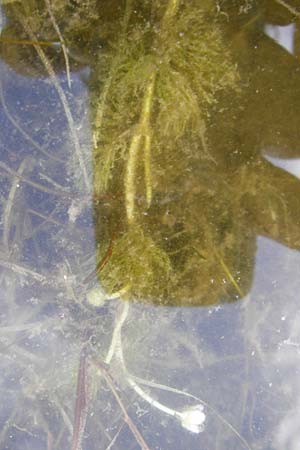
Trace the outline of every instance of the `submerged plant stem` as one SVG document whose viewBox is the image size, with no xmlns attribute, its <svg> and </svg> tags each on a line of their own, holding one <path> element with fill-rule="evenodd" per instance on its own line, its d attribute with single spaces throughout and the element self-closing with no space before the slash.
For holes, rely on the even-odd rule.
<svg viewBox="0 0 300 450">
<path fill-rule="evenodd" d="M 46 6 L 54 28 L 58 36 L 64 56 L 66 68 L 66 71 L 68 86 L 70 90 L 71 86 L 70 67 L 67 49 L 62 34 L 58 25 L 55 18 L 54 14 L 53 14 L 51 5 L 50 0 L 45 0 Z"/>
<path fill-rule="evenodd" d="M 87 368 L 87 360 L 86 347 L 81 350 L 80 358 L 77 381 L 77 387 L 75 407 L 73 432 L 71 450 L 81 450 L 82 439 L 85 428 L 88 410 L 88 391 Z"/>
<path fill-rule="evenodd" d="M 33 181 L 32 181 L 17 171 L 14 170 L 9 167 L 4 163 L 0 161 L 0 169 L 2 169 L 9 174 L 14 176 L 21 180 L 27 184 L 35 188 L 40 191 L 62 197 L 68 198 L 72 197 L 68 191 L 64 190 L 60 192 L 42 185 Z"/>
<path fill-rule="evenodd" d="M 143 450 L 150 450 L 142 435 L 128 414 L 126 409 L 121 398 L 116 389 L 114 381 L 111 375 L 103 363 L 95 362 L 98 369 L 105 379 L 122 411 L 124 419 L 128 426 L 132 432 L 136 440 Z"/>
<path fill-rule="evenodd" d="M 18 275 L 28 276 L 37 281 L 42 283 L 43 284 L 51 284 L 51 282 L 50 278 L 43 275 L 25 267 L 19 265 L 15 263 L 0 258 L 0 267 L 3 267 L 12 271 L 15 273 L 20 274 Z M 53 280 L 52 280 L 53 283 L 55 281 Z M 57 284 L 57 279 L 56 282 Z"/>
<path fill-rule="evenodd" d="M 297 11 L 297 9 L 290 5 L 284 0 L 275 0 L 276 3 L 280 5 L 286 9 L 293 15 L 298 18 L 300 18 L 300 11 Z"/>
<path fill-rule="evenodd" d="M 129 149 L 128 162 L 126 167 L 125 184 L 125 196 L 127 219 L 129 223 L 134 223 L 135 196 L 136 194 L 135 190 L 136 172 L 138 160 L 138 153 L 142 144 L 143 146 L 143 153 L 145 177 L 146 197 L 146 204 L 148 209 L 150 207 L 152 199 L 151 161 L 151 126 L 150 122 L 157 72 L 155 69 L 150 77 L 149 81 L 146 87 L 145 92 L 139 126 L 133 135 Z M 162 32 L 168 23 L 175 15 L 179 4 L 179 0 L 169 0 L 162 22 Z"/>
<path fill-rule="evenodd" d="M 223 269 L 226 275 L 226 276 L 232 284 L 236 290 L 238 294 L 242 297 L 246 296 L 245 295 L 239 286 L 237 282 L 226 264 L 220 255 L 216 252 L 217 258 L 218 258 Z"/>
<path fill-rule="evenodd" d="M 135 185 L 136 177 L 136 172 L 138 160 L 138 155 L 141 145 L 144 144 L 143 152 L 145 173 L 146 195 L 148 208 L 150 206 L 152 197 L 151 174 L 150 162 L 151 154 L 150 120 L 155 82 L 156 74 L 154 71 L 148 83 L 143 101 L 142 111 L 139 125 L 133 135 L 129 149 L 128 160 L 126 168 L 125 183 L 125 197 L 127 218 L 129 223 L 134 223 L 134 214 L 136 191 Z"/>
<path fill-rule="evenodd" d="M 129 310 L 129 304 L 130 303 L 126 302 L 122 305 L 122 308 L 121 313 L 117 315 L 116 321 L 114 329 L 110 347 L 104 362 L 109 365 L 111 361 L 116 352 L 116 349 L 119 353 L 120 342 L 121 336 L 121 331 L 122 327 L 126 320 L 128 316 Z"/>
<path fill-rule="evenodd" d="M 176 14 L 178 6 L 179 6 L 179 0 L 169 0 L 168 4 L 163 20 L 163 24 L 172 18 Z"/>
<path fill-rule="evenodd" d="M 31 161 L 25 158 L 20 165 L 17 171 L 17 173 L 12 183 L 10 191 L 5 206 L 3 214 L 3 243 L 5 248 L 9 251 L 9 238 L 11 227 L 11 216 L 14 208 L 14 204 L 17 193 L 20 186 L 19 182 L 19 176 L 21 176 L 27 168 L 31 166 Z"/>
<path fill-rule="evenodd" d="M 69 127 L 70 131 L 73 141 L 76 154 L 82 173 L 86 188 L 88 190 L 90 184 L 86 164 L 81 146 L 78 137 L 75 127 L 74 121 L 68 102 L 67 98 L 58 80 L 53 67 L 50 61 L 43 50 L 39 45 L 34 45 L 34 47 L 47 72 L 56 90 L 62 104 Z M 16 9 L 16 14 L 25 31 L 30 37 L 33 41 L 37 41 L 35 34 L 21 14 L 19 14 Z"/>
</svg>

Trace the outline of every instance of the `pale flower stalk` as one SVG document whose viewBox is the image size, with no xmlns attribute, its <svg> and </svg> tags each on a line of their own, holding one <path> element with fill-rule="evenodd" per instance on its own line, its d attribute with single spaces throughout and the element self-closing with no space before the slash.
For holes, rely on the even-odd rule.
<svg viewBox="0 0 300 450">
<path fill-rule="evenodd" d="M 127 318 L 129 311 L 129 304 L 125 302 L 121 311 L 120 315 L 117 319 L 110 348 L 106 357 L 105 361 L 108 365 L 113 357 L 117 357 L 121 363 L 128 382 L 135 392 L 153 407 L 156 408 L 166 414 L 178 419 L 182 427 L 193 433 L 197 434 L 204 431 L 205 426 L 204 423 L 206 419 L 203 405 L 200 403 L 196 405 L 188 407 L 181 411 L 178 411 L 159 402 L 141 388 L 128 373 L 124 359 L 121 335 L 121 330 L 124 323 Z"/>
</svg>

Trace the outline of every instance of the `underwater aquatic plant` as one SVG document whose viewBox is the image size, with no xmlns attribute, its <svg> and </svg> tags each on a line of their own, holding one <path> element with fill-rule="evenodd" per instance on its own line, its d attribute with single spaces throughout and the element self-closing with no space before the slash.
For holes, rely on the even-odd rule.
<svg viewBox="0 0 300 450">
<path fill-rule="evenodd" d="M 192 170 L 192 163 L 200 160 L 212 165 L 216 163 L 211 149 L 207 141 L 207 125 L 210 109 L 217 101 L 217 92 L 238 90 L 238 71 L 223 40 L 221 29 L 211 14 L 211 10 L 206 3 L 201 7 L 195 2 L 170 1 L 169 2 L 125 2 L 119 13 L 117 21 L 120 32 L 108 39 L 107 46 L 100 55 L 95 71 L 100 79 L 91 81 L 94 133 L 94 187 L 96 196 L 108 192 L 114 195 L 121 190 L 122 198 L 113 205 L 95 206 L 95 218 L 100 246 L 99 255 L 100 259 L 108 240 L 113 233 L 117 234 L 110 259 L 101 272 L 101 282 L 110 294 L 125 287 L 128 298 L 156 298 L 158 302 L 168 295 L 172 296 L 172 291 L 178 277 L 161 239 L 156 231 L 151 230 L 151 221 L 159 220 L 156 216 L 165 195 L 173 196 L 174 183 L 181 184 L 184 171 Z"/>
<path fill-rule="evenodd" d="M 299 87 L 296 77 L 297 62 L 283 53 L 258 30 L 259 47 L 252 47 L 252 29 L 258 29 L 263 11 L 268 10 L 266 2 L 259 8 L 256 2 L 218 2 L 219 13 L 215 13 L 215 3 L 207 2 L 200 6 L 196 1 L 143 2 L 129 1 L 119 6 L 118 13 L 109 23 L 116 32 L 107 35 L 107 42 L 95 65 L 90 84 L 94 131 L 94 188 L 96 197 L 109 193 L 113 200 L 95 205 L 95 220 L 99 262 L 103 257 L 114 235 L 111 255 L 99 272 L 100 282 L 110 297 L 121 291 L 123 298 L 154 302 L 158 304 L 205 305 L 221 301 L 231 301 L 245 296 L 251 285 L 256 233 L 267 234 L 292 246 L 298 247 L 299 237 L 294 226 L 298 219 L 299 204 L 288 208 L 288 221 L 294 231 L 289 243 L 281 225 L 276 229 L 288 191 L 300 191 L 297 183 L 267 163 L 260 155 L 261 148 L 271 147 L 280 140 L 287 142 L 288 147 L 297 140 L 299 128 L 294 114 L 288 112 L 288 103 L 299 97 Z M 269 61 L 275 51 L 285 67 L 289 66 L 294 77 L 293 88 L 285 90 L 285 98 L 279 100 L 272 83 L 284 82 L 285 72 L 272 79 Z M 281 193 L 271 186 L 278 175 L 287 190 Z M 283 102 L 289 117 L 289 138 L 282 120 Z M 256 92 L 262 92 L 262 97 L 256 97 Z M 226 21 L 233 15 L 232 23 Z M 261 74 L 259 67 L 265 67 Z"/>
<path fill-rule="evenodd" d="M 280 206 L 273 204 L 281 195 L 271 191 L 259 203 L 270 205 L 269 212 L 261 215 L 253 200 L 264 183 L 268 184 L 275 175 L 260 158 L 252 129 L 265 138 L 259 144 L 270 147 L 275 139 L 296 139 L 286 136 L 286 127 L 282 127 L 283 98 L 278 103 L 268 76 L 261 82 L 262 73 L 253 71 L 254 65 L 265 64 L 265 75 L 274 69 L 262 60 L 268 61 L 267 53 L 274 51 L 263 37 L 257 55 L 250 51 L 252 31 L 266 13 L 269 20 L 278 20 L 278 2 L 265 1 L 259 5 L 254 1 L 205 1 L 200 5 L 195 1 L 141 1 L 135 0 L 108 2 L 92 0 L 83 2 L 77 8 L 66 1 L 51 2 L 52 21 L 42 24 L 40 20 L 50 14 L 39 1 L 24 6 L 14 1 L 8 15 L 22 16 L 17 26 L 26 31 L 24 16 L 34 32 L 42 27 L 44 36 L 51 40 L 58 39 L 60 29 L 64 29 L 64 40 L 70 52 L 79 61 L 92 58 L 90 85 L 94 146 L 94 190 L 96 199 L 106 197 L 107 201 L 95 202 L 95 219 L 99 266 L 109 248 L 109 255 L 99 273 L 100 281 L 110 297 L 122 292 L 123 297 L 172 304 L 209 304 L 223 300 L 232 300 L 244 296 L 252 282 L 252 258 L 255 251 L 254 235 L 266 225 L 271 236 L 270 223 L 278 220 Z M 280 17 L 290 20 L 297 16 L 297 9 L 281 6 Z M 290 119 L 289 136 L 297 136 L 298 123 Z M 77 143 L 76 150 L 88 186 L 85 164 Z M 268 93 L 268 101 L 253 101 L 256 92 Z M 295 64 L 285 58 L 283 64 L 293 72 Z M 293 97 L 286 94 L 286 110 Z M 297 79 L 292 90 L 297 98 Z M 262 167 L 260 179 L 257 175 L 257 166 Z M 67 24 L 64 13 L 70 11 Z M 61 67 L 66 63 L 60 58 Z"/>
<path fill-rule="evenodd" d="M 234 314 L 222 317 L 221 328 L 230 327 L 227 340 L 210 321 L 224 308 L 202 308 L 197 311 L 175 308 L 154 308 L 122 301 L 120 306 L 130 308 L 131 316 L 122 330 L 126 365 L 117 356 L 115 332 L 121 329 L 113 320 L 118 314 L 115 301 L 104 303 L 106 298 L 138 299 L 164 305 L 209 305 L 244 297 L 251 285 L 257 234 L 263 234 L 294 248 L 299 248 L 299 181 L 262 160 L 260 150 L 269 146 L 280 147 L 281 151 L 299 151 L 298 99 L 299 85 L 296 59 L 284 53 L 258 29 L 262 10 L 255 1 L 210 2 L 194 2 L 174 2 L 102 1 L 66 2 L 50 1 L 55 21 L 62 33 L 71 68 L 91 62 L 89 84 L 94 128 L 95 170 L 102 174 L 102 162 L 108 161 L 103 178 L 95 175 L 94 216 L 97 227 L 98 255 L 98 276 L 106 291 L 97 299 L 89 292 L 90 271 L 93 260 L 87 238 L 94 231 L 81 215 L 86 201 L 83 172 L 79 164 L 74 183 L 66 179 L 60 187 L 56 175 L 58 163 L 70 168 L 73 148 L 57 147 L 57 142 L 46 152 L 36 144 L 38 165 L 1 163 L 1 170 L 5 175 L 6 187 L 2 186 L 4 243 L 7 260 L 1 255 L 4 285 L 10 296 L 19 284 L 36 291 L 24 323 L 8 324 L 2 328 L 1 341 L 5 362 L 10 361 L 9 351 L 19 356 L 10 366 L 22 371 L 20 399 L 15 400 L 19 412 L 12 411 L 0 439 L 10 443 L 10 431 L 39 443 L 35 431 L 43 431 L 43 448 L 69 448 L 72 433 L 75 447 L 97 448 L 137 444 L 123 430 L 123 422 L 141 416 L 138 426 L 147 441 L 155 429 L 151 422 L 157 419 L 162 438 L 172 443 L 183 436 L 182 448 L 187 448 L 189 439 L 194 440 L 189 448 L 198 448 L 197 440 L 203 419 L 201 408 L 203 403 L 209 429 L 219 433 L 203 433 L 201 437 L 209 448 L 222 447 L 230 432 L 231 448 L 251 448 L 208 404 L 186 392 L 198 392 L 227 416 L 237 429 L 245 429 L 247 393 L 258 397 L 255 382 L 248 375 L 249 361 L 247 349 L 234 348 L 234 355 L 218 352 L 220 343 L 230 341 L 234 333 L 240 342 L 245 342 L 244 329 L 235 330 Z M 50 72 L 50 84 L 56 88 L 61 83 L 65 88 L 63 102 L 58 95 L 54 112 L 38 116 L 53 118 L 72 99 L 67 77 L 60 79 L 54 70 L 67 71 L 66 63 L 54 24 L 42 0 L 27 3 L 15 1 L 17 25 L 13 26 L 13 13 L 8 14 L 8 36 L 3 32 L 3 46 L 13 45 L 14 31 L 21 31 L 14 56 L 24 63 L 25 55 L 37 56 L 30 75 Z M 23 222 L 17 214 L 20 195 L 27 185 L 45 193 L 47 212 L 30 204 Z M 83 357 L 78 368 L 79 396 L 73 423 L 73 405 L 78 357 L 87 333 L 91 335 L 87 377 Z M 34 343 L 45 342 L 45 333 L 54 349 L 52 358 L 36 359 Z M 38 249 L 50 241 L 51 250 L 29 261 L 19 238 Z M 118 396 L 103 389 L 104 373 L 96 363 L 108 360 L 107 372 Z M 208 349 L 204 328 L 216 333 L 217 349 Z M 227 360 L 233 360 L 234 377 L 224 376 L 223 368 L 228 369 Z M 50 320 L 40 321 L 39 310 L 55 311 Z M 15 305 L 11 299 L 3 303 L 15 321 Z M 263 444 L 254 434 L 249 421 L 250 439 L 262 448 Z M 24 341 L 9 339 L 5 335 L 15 330 Z M 67 10 L 75 31 L 74 36 L 65 20 Z M 187 64 L 190 56 L 199 58 L 197 67 Z M 28 219 L 32 215 L 42 221 L 35 227 Z M 86 387 L 91 388 L 91 398 L 86 408 Z M 16 69 L 24 75 L 26 67 L 15 62 Z M 72 130 L 76 132 L 86 123 L 81 119 Z M 174 34 L 179 22 L 184 28 L 184 33 Z M 212 383 L 211 373 L 217 374 L 221 366 L 221 375 Z M 44 131 L 48 139 L 51 135 L 43 119 Z M 180 395 L 190 399 L 182 407 Z M 86 5 L 97 6 L 95 15 Z M 255 321 L 262 319 L 258 306 Z M 26 16 L 31 16 L 31 26 L 27 26 Z M 237 404 L 233 396 L 242 393 Z M 232 30 L 227 13 L 234 23 Z M 55 260 L 50 267 L 48 256 Z M 283 95 L 272 95 L 278 89 Z M 110 132 L 116 139 L 110 142 Z M 154 378 L 165 385 L 155 384 Z"/>
</svg>

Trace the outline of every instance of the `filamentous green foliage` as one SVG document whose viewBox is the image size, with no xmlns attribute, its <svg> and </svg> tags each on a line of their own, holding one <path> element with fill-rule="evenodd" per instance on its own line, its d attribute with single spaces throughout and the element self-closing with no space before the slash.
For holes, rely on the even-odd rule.
<svg viewBox="0 0 300 450">
<path fill-rule="evenodd" d="M 108 192 L 121 194 L 122 199 L 117 211 L 108 214 L 101 208 L 96 211 L 100 247 L 99 258 L 103 257 L 108 242 L 105 236 L 115 232 L 117 222 L 123 236 L 114 244 L 112 256 L 101 273 L 101 282 L 111 295 L 116 290 L 127 289 L 127 297 L 160 299 L 166 295 L 173 297 L 168 288 L 175 289 L 178 279 L 157 229 L 144 222 L 145 214 L 160 222 L 156 210 L 158 203 L 155 199 L 165 191 L 171 192 L 177 177 L 181 178 L 180 171 L 189 170 L 186 162 L 196 158 L 214 160 L 206 140 L 206 130 L 209 110 L 215 102 L 218 91 L 238 90 L 238 73 L 228 50 L 224 45 L 220 28 L 214 19 L 194 1 L 169 0 L 165 2 L 150 1 L 146 2 L 126 1 L 118 19 L 119 35 L 111 37 L 98 63 L 102 75 L 101 86 L 92 83 L 94 116 L 94 187 L 96 196 L 101 197 Z"/>
<path fill-rule="evenodd" d="M 112 255 L 109 262 L 103 269 L 101 274 L 105 282 L 105 286 L 108 292 L 115 293 L 119 290 L 123 291 L 125 296 L 129 294 L 135 296 L 144 298 L 153 297 L 157 302 L 167 294 L 167 282 L 172 272 L 170 261 L 166 253 L 156 245 L 152 239 L 145 234 L 141 226 L 137 225 L 132 225 L 126 233 L 115 242 Z"/>
<path fill-rule="evenodd" d="M 151 147 L 160 153 L 167 142 L 181 138 L 185 133 L 194 133 L 204 140 L 207 109 L 215 100 L 215 93 L 221 89 L 236 88 L 237 80 L 237 70 L 232 62 L 228 51 L 223 44 L 221 33 L 215 21 L 210 22 L 197 2 L 179 2 L 175 13 L 165 24 L 163 18 L 159 21 L 155 15 L 157 2 L 153 2 L 155 20 L 151 20 L 151 16 L 143 17 L 133 25 L 130 20 L 126 30 L 112 46 L 109 54 L 105 55 L 99 64 L 110 67 L 103 81 L 105 99 L 96 106 L 95 138 L 96 142 L 95 157 L 97 161 L 95 165 L 95 189 L 98 195 L 105 192 L 109 187 L 113 169 L 119 159 L 127 160 L 131 141 L 140 121 L 145 119 L 142 117 L 142 104 L 150 78 L 155 77 L 150 115 L 147 119 L 152 142 Z"/>
</svg>

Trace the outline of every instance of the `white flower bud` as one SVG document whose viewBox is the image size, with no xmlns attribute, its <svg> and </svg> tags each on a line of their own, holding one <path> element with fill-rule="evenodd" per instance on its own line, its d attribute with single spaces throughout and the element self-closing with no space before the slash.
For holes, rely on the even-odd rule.
<svg viewBox="0 0 300 450">
<path fill-rule="evenodd" d="M 188 408 L 183 411 L 177 414 L 181 422 L 182 427 L 183 427 L 190 431 L 194 433 L 199 433 L 203 431 L 204 429 L 204 423 L 206 419 L 206 415 L 203 411 L 203 405 L 199 404 Z"/>
</svg>

